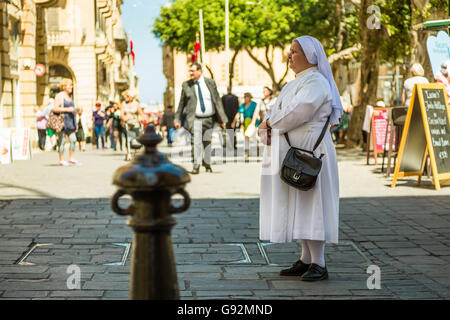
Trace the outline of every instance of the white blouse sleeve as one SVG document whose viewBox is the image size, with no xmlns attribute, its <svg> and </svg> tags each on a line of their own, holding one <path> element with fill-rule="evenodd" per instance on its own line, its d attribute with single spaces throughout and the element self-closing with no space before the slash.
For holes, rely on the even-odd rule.
<svg viewBox="0 0 450 320">
<path fill-rule="evenodd" d="M 291 101 L 283 104 L 282 110 L 273 110 L 270 116 L 270 126 L 281 134 L 292 130 L 310 121 L 316 112 L 324 103 L 329 95 L 329 90 L 324 89 L 324 83 L 319 80 L 321 79 L 313 78 L 302 85 L 302 86 Z"/>
</svg>

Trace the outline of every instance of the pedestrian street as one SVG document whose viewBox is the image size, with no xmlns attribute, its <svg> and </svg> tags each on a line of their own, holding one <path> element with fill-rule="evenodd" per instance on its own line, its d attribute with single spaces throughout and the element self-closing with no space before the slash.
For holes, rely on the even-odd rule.
<svg viewBox="0 0 450 320">
<path fill-rule="evenodd" d="M 424 187 L 416 188 L 414 179 L 400 179 L 398 188 L 390 189 L 390 179 L 379 173 L 380 166 L 365 166 L 363 151 L 338 149 L 341 199 L 340 204 L 340 240 L 338 245 L 327 245 L 325 252 L 330 279 L 317 283 L 307 283 L 292 277 L 280 277 L 279 270 L 290 265 L 300 252 L 300 243 L 276 244 L 258 241 L 260 171 L 262 162 L 230 162 L 212 165 L 213 173 L 201 171 L 199 175 L 191 175 L 191 182 L 185 187 L 193 201 L 187 211 L 176 216 L 178 223 L 172 231 L 172 237 L 181 299 L 368 299 L 448 299 L 450 275 L 446 266 L 450 261 L 450 243 L 448 236 L 450 229 L 450 193 L 447 186 L 436 192 L 424 176 Z M 7 167 L 0 167 L 0 299 L 128 299 L 133 232 L 126 224 L 127 219 L 112 212 L 109 199 L 116 189 L 111 183 L 113 171 L 125 164 L 123 152 L 93 151 L 88 148 L 88 152 L 78 154 L 83 166 L 61 167 L 55 164 L 56 154 L 47 152 L 34 155 L 32 161 L 18 161 Z M 69 289 L 67 285 L 67 268 L 71 265 L 78 265 L 81 271 L 80 289 Z M 381 276 L 380 289 L 368 289 L 368 266 L 379 266 Z M 181 159 L 180 163 L 189 171 L 192 165 Z M 160 151 L 167 153 L 172 149 L 162 145 Z"/>
</svg>

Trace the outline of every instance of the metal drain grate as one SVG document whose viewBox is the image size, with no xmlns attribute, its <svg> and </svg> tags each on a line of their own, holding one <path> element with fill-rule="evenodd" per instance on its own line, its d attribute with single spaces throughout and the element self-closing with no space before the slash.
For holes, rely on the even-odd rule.
<svg viewBox="0 0 450 320">
<path fill-rule="evenodd" d="M 71 264 L 84 265 L 97 265 L 99 264 L 107 266 L 124 266 L 128 258 L 132 243 L 108 243 L 100 244 L 72 243 L 70 248 L 63 249 L 55 248 L 53 243 L 36 243 L 32 242 L 29 247 L 14 264 L 21 265 L 35 266 L 36 265 L 67 265 Z M 100 255 L 100 262 L 102 254 L 108 256 L 104 259 L 111 259 L 113 262 L 95 263 L 95 261 Z M 124 251 L 116 249 L 110 247 L 122 247 Z M 121 260 L 115 261 L 113 256 L 117 256 Z M 46 251 L 38 249 L 46 247 Z M 72 250 L 72 255 L 66 254 Z M 92 262 L 89 260 L 95 260 Z"/>
<path fill-rule="evenodd" d="M 279 244 L 267 242 L 248 242 L 244 243 L 196 243 L 192 244 L 180 243 L 174 243 L 175 259 L 177 264 L 182 265 L 231 265 L 238 264 L 257 265 L 280 266 L 290 264 L 295 256 L 301 254 L 301 245 L 297 242 L 286 244 Z M 71 248 L 59 248 L 51 243 L 36 243 L 32 242 L 29 247 L 15 263 L 19 265 L 66 265 L 70 264 L 87 265 L 124 266 L 130 256 L 132 243 L 119 243 L 71 244 Z M 361 265 L 372 264 L 370 260 L 358 247 L 353 241 L 342 241 L 337 245 L 328 245 L 326 253 L 331 261 L 339 262 L 343 257 L 356 264 Z"/>
</svg>

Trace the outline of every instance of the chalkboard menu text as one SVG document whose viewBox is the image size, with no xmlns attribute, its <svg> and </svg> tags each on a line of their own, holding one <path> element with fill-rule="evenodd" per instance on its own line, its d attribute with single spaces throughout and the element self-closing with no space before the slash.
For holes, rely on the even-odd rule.
<svg viewBox="0 0 450 320">
<path fill-rule="evenodd" d="M 397 160 L 392 187 L 395 187 L 398 178 L 408 176 L 419 176 L 418 182 L 419 184 L 424 170 L 427 155 L 429 155 L 435 188 L 440 190 L 440 180 L 446 180 L 450 179 L 450 111 L 447 102 L 447 96 L 444 85 L 438 84 L 416 84 L 414 88 L 404 127 Z"/>
</svg>

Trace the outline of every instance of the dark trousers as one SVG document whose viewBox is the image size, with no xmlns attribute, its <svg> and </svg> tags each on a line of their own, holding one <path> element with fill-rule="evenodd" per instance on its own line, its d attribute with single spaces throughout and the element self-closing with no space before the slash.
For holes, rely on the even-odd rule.
<svg viewBox="0 0 450 320">
<path fill-rule="evenodd" d="M 38 144 L 39 148 L 43 151 L 45 150 L 46 138 L 47 134 L 46 129 L 38 129 Z"/>
<path fill-rule="evenodd" d="M 234 129 L 231 127 L 231 123 L 233 122 L 228 122 L 226 125 L 226 134 L 223 135 L 226 142 L 226 146 L 223 147 L 229 148 L 232 142 L 234 150 L 238 149 L 237 148 L 236 129 Z"/>
<path fill-rule="evenodd" d="M 194 123 L 192 130 L 191 144 L 192 148 L 192 157 L 194 165 L 199 165 L 201 163 L 208 168 L 211 164 L 211 146 L 212 130 L 214 123 L 213 116 L 208 118 L 195 118 Z"/>
</svg>

